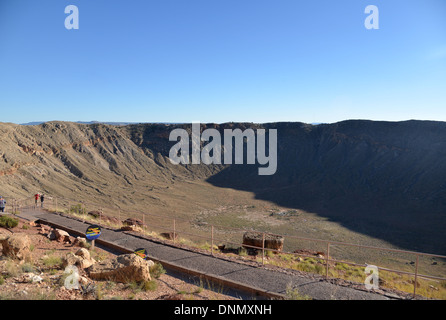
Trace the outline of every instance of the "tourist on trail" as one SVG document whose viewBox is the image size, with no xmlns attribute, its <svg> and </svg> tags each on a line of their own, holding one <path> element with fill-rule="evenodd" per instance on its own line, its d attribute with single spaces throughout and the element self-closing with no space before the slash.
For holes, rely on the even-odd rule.
<svg viewBox="0 0 446 320">
<path fill-rule="evenodd" d="M 37 192 L 34 196 L 35 200 L 35 205 L 37 208 L 38 201 L 40 196 Z"/>
<path fill-rule="evenodd" d="M 0 212 L 4 212 L 6 204 L 6 202 L 2 196 L 0 196 Z"/>
<path fill-rule="evenodd" d="M 43 208 L 44 199 L 44 195 L 43 193 L 40 197 L 41 204 L 41 208 Z"/>
</svg>

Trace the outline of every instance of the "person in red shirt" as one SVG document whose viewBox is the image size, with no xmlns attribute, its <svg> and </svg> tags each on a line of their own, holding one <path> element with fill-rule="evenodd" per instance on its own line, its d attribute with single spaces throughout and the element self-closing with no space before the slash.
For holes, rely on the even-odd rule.
<svg viewBox="0 0 446 320">
<path fill-rule="evenodd" d="M 34 197 L 35 199 L 35 206 L 37 206 L 40 195 L 38 193 L 37 194 L 36 193 Z"/>
</svg>

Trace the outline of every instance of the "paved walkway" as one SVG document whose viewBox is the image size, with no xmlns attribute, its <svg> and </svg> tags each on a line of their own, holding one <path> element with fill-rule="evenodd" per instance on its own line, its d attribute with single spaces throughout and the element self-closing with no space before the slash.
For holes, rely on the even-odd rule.
<svg viewBox="0 0 446 320">
<path fill-rule="evenodd" d="M 253 287 L 274 294 L 286 295 L 287 286 L 297 289 L 300 295 L 307 295 L 316 300 L 386 300 L 390 298 L 382 295 L 333 284 L 329 282 L 306 278 L 302 276 L 279 272 L 259 267 L 251 266 L 214 257 L 178 248 L 158 242 L 145 239 L 131 234 L 104 228 L 100 239 L 132 251 L 138 248 L 146 248 L 151 258 L 167 264 L 173 265 L 199 273 L 205 274 L 234 283 Z M 80 234 L 84 234 L 89 224 L 75 219 L 56 214 L 29 211 L 22 216 L 30 221 L 38 219 L 74 230 Z"/>
</svg>

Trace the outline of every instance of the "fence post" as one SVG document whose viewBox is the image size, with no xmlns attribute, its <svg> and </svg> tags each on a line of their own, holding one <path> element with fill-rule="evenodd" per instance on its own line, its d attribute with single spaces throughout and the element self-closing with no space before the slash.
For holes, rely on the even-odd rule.
<svg viewBox="0 0 446 320">
<path fill-rule="evenodd" d="M 326 261 L 326 279 L 328 279 L 329 275 L 329 258 L 330 244 L 331 243 L 327 242 L 327 246 Z"/>
<path fill-rule="evenodd" d="M 174 218 L 173 220 L 173 239 L 175 245 L 176 242 L 176 222 Z"/>
<path fill-rule="evenodd" d="M 213 253 L 214 239 L 214 227 L 215 226 L 211 225 L 211 254 L 213 257 Z"/>
<path fill-rule="evenodd" d="M 416 258 L 415 273 L 414 290 L 413 296 L 415 299 L 416 295 L 417 282 L 418 274 L 418 268 L 419 260 L 419 256 L 417 253 Z"/>
<path fill-rule="evenodd" d="M 262 264 L 264 264 L 265 248 L 265 234 L 263 231 L 262 236 Z"/>
</svg>

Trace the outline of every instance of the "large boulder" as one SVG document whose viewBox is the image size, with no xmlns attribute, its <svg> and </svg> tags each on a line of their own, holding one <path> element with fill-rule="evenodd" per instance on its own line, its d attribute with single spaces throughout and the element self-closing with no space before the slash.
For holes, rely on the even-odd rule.
<svg viewBox="0 0 446 320">
<path fill-rule="evenodd" d="M 54 228 L 48 233 L 47 237 L 51 240 L 55 240 L 62 243 L 69 242 L 70 244 L 72 240 L 71 239 L 70 235 L 66 231 Z"/>
<path fill-rule="evenodd" d="M 29 237 L 25 234 L 14 234 L 10 236 L 4 236 L 0 238 L 0 242 L 2 246 L 2 251 L 3 255 L 13 258 L 21 260 L 25 260 L 31 258 L 31 253 L 30 249 L 31 241 Z"/>
<path fill-rule="evenodd" d="M 149 264 L 145 260 L 133 253 L 131 254 L 127 254 L 121 255 L 115 258 L 106 260 L 100 263 L 95 264 L 88 269 L 89 277 L 94 280 L 104 280 L 124 283 L 145 281 L 149 281 L 151 280 Z"/>
<path fill-rule="evenodd" d="M 83 248 L 80 248 L 76 253 L 70 252 L 66 255 L 63 259 L 62 267 L 65 268 L 70 265 L 74 265 L 80 268 L 81 269 L 85 269 L 91 267 L 95 262 L 95 260 L 91 258 L 90 253 L 87 249 Z"/>
<path fill-rule="evenodd" d="M 255 249 L 250 246 L 257 247 L 262 250 L 263 244 L 263 234 L 258 232 L 246 232 L 243 236 L 243 244 L 246 248 L 251 249 Z M 265 234 L 265 238 L 264 239 L 265 243 L 264 247 L 268 249 L 274 249 L 272 250 L 282 251 L 284 243 L 284 237 L 282 236 L 269 234 Z"/>
</svg>

